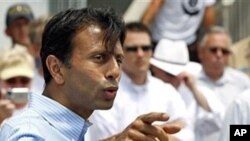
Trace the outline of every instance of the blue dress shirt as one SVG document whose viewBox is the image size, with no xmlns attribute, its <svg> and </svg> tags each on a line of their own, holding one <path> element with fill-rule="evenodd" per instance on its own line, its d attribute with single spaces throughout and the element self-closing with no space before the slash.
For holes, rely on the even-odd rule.
<svg viewBox="0 0 250 141">
<path fill-rule="evenodd" d="M 35 94 L 31 94 L 30 96 L 28 108 L 18 115 L 12 117 L 6 121 L 4 123 L 0 131 L 0 141 L 84 141 L 84 136 L 88 128 L 91 124 L 90 122 L 86 121 L 78 115 L 73 112 L 57 102 L 53 100 L 42 95 Z"/>
</svg>

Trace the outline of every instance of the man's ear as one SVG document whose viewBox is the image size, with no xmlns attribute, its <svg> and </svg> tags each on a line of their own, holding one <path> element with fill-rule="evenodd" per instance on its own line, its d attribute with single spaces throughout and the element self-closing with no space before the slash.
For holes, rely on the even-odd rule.
<svg viewBox="0 0 250 141">
<path fill-rule="evenodd" d="M 62 71 L 63 67 L 62 69 L 63 64 L 62 63 L 57 57 L 53 55 L 49 55 L 46 60 L 46 65 L 52 77 L 56 83 L 60 85 L 64 83 L 64 77 Z"/>
<path fill-rule="evenodd" d="M 10 28 L 6 27 L 5 32 L 6 35 L 10 37 L 11 36 L 10 33 L 9 29 Z"/>
</svg>

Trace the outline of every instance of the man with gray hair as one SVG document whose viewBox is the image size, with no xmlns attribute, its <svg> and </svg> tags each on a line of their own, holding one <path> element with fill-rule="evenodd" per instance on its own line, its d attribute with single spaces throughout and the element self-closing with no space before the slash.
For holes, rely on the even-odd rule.
<svg viewBox="0 0 250 141">
<path fill-rule="evenodd" d="M 230 48 L 231 42 L 231 38 L 228 32 L 224 28 L 217 26 L 209 28 L 202 38 L 200 43 L 200 47 L 198 49 L 198 55 L 202 65 L 203 69 L 198 76 L 199 82 L 200 84 L 205 86 L 214 91 L 216 95 L 223 105 L 227 108 L 230 103 L 243 91 L 250 87 L 250 81 L 247 75 L 239 71 L 234 69 L 227 66 L 228 58 L 231 53 Z M 199 141 L 208 141 L 217 140 L 219 131 L 215 131 L 211 134 L 204 133 L 204 137 Z"/>
</svg>

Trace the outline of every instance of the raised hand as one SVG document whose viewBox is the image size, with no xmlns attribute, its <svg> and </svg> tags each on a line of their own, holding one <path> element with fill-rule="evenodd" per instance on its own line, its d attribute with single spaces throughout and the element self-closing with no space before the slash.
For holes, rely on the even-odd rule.
<svg viewBox="0 0 250 141">
<path fill-rule="evenodd" d="M 122 132 L 107 139 L 103 140 L 104 141 L 169 141 L 169 134 L 172 134 L 178 132 L 180 129 L 180 127 L 174 125 L 170 125 L 166 124 L 162 125 L 161 126 L 152 124 L 153 122 L 158 121 L 166 121 L 170 118 L 169 117 L 168 115 L 164 113 L 159 113 L 153 112 L 151 113 L 150 113 L 143 115 L 140 116 L 133 122 Z"/>
</svg>

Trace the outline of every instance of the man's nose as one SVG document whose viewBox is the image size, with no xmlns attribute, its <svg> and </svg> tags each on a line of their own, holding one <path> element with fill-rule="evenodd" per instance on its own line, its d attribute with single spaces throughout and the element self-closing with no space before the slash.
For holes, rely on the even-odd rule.
<svg viewBox="0 0 250 141">
<path fill-rule="evenodd" d="M 143 56 L 144 54 L 144 52 L 142 48 L 140 46 L 137 50 L 136 54 L 138 55 L 136 56 Z"/>
<path fill-rule="evenodd" d="M 108 69 L 106 70 L 108 70 L 106 74 L 106 78 L 109 79 L 116 79 L 120 76 L 120 72 L 121 70 L 120 65 L 117 61 L 115 57 L 113 57 L 109 62 Z"/>
</svg>

